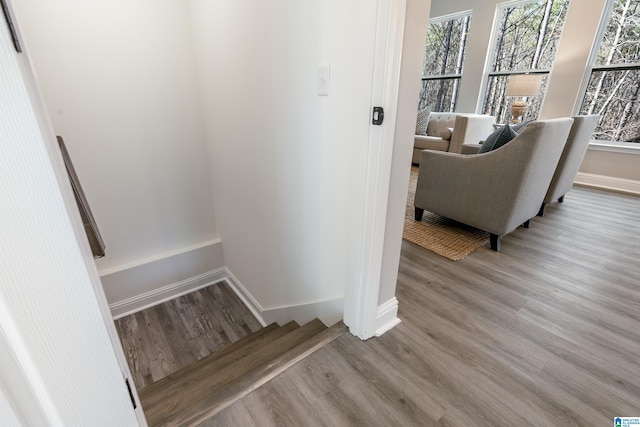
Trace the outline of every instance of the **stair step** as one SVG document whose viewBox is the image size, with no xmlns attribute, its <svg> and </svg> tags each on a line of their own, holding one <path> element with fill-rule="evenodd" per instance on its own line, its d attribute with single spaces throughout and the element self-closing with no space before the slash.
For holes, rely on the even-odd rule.
<svg viewBox="0 0 640 427">
<path fill-rule="evenodd" d="M 340 324 L 323 330 L 283 354 L 272 360 L 269 364 L 261 365 L 246 373 L 228 386 L 220 393 L 215 396 L 215 401 L 209 401 L 206 407 L 201 407 L 200 415 L 195 412 L 187 422 L 191 424 L 200 423 L 213 416 L 244 396 L 258 388 L 285 371 L 338 337 L 348 329 L 340 321 Z"/>
<path fill-rule="evenodd" d="M 246 351 L 241 344 L 220 359 L 235 361 L 220 368 L 216 359 L 192 369 L 181 375 L 177 375 L 180 371 L 140 391 L 141 403 L 150 426 L 191 425 L 202 421 L 218 412 L 239 398 L 247 394 L 343 333 L 346 329 L 342 322 L 328 329 L 319 320 L 315 320 L 275 337 L 281 327 L 262 334 L 263 338 L 256 349 L 255 342 L 250 340 L 248 345 L 254 348 L 250 351 Z"/>
<path fill-rule="evenodd" d="M 150 426 L 173 425 L 170 420 L 179 419 L 185 419 L 198 413 L 198 407 L 206 408 L 212 404 L 210 400 L 215 398 L 223 388 L 246 372 L 252 370 L 261 363 L 265 363 L 285 352 L 307 338 L 308 334 L 317 332 L 325 326 L 319 322 L 311 322 L 292 331 L 281 337 L 266 344 L 256 351 L 243 358 L 238 359 L 222 369 L 213 369 L 209 364 L 201 365 L 200 369 L 189 372 L 186 376 L 177 378 L 173 381 L 168 381 L 165 387 L 160 389 L 154 399 L 145 399 L 146 396 L 141 396 L 141 403 Z M 235 356 L 231 354 L 227 356 Z"/>
<path fill-rule="evenodd" d="M 300 327 L 294 320 L 282 326 L 273 323 L 264 328 L 233 343 L 221 350 L 205 357 L 195 363 L 178 370 L 163 378 L 139 390 L 139 396 L 144 408 L 146 404 L 151 407 L 168 395 L 182 392 L 181 388 L 188 379 L 196 381 L 200 378 L 210 375 L 231 365 L 246 356 L 257 351 L 270 342 L 277 339 Z"/>
</svg>

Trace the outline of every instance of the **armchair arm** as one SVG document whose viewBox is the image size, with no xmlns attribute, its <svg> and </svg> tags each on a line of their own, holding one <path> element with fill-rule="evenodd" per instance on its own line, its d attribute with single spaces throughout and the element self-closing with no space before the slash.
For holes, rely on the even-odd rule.
<svg viewBox="0 0 640 427">
<path fill-rule="evenodd" d="M 450 143 L 449 152 L 460 153 L 462 149 L 462 144 L 468 144 L 475 145 L 492 133 L 494 129 L 493 126 L 495 120 L 494 116 L 475 114 L 462 114 L 457 116 L 455 122 Z"/>
<path fill-rule="evenodd" d="M 495 228 L 490 223 L 501 215 L 507 207 L 503 205 L 509 196 L 513 199 L 514 183 L 506 182 L 502 173 L 498 172 L 505 165 L 501 165 L 503 156 L 496 156 L 497 152 L 471 155 L 467 155 L 444 152 L 423 151 L 420 166 L 414 204 L 417 207 L 484 230 L 499 235 L 505 234 L 508 230 L 504 230 L 500 220 Z"/>
<path fill-rule="evenodd" d="M 518 225 L 521 213 L 515 214 L 519 218 L 514 218 L 515 206 L 519 203 L 524 182 L 529 173 L 531 155 L 536 150 L 538 135 L 534 132 L 523 132 L 512 141 L 499 149 L 487 153 L 466 155 L 442 152 L 426 151 L 422 153 L 414 204 L 417 208 L 421 208 L 497 235 L 506 234 Z M 535 212 L 523 219 L 520 223 L 534 216 L 548 186 L 548 183 L 541 183 L 544 188 L 539 200 L 535 200 L 532 205 Z"/>
</svg>

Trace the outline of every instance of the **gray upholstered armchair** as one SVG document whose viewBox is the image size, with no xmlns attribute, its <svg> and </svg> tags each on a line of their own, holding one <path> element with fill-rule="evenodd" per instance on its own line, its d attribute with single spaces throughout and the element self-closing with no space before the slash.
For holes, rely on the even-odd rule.
<svg viewBox="0 0 640 427">
<path fill-rule="evenodd" d="M 468 155 L 426 150 L 422 152 L 414 204 L 416 220 L 420 220 L 425 209 L 429 211 L 488 232 L 491 236 L 491 249 L 499 251 L 501 237 L 521 225 L 528 227 L 530 221 L 538 212 L 567 139 L 573 119 L 563 118 L 530 123 L 524 131 L 507 144 L 491 152 Z"/>
<path fill-rule="evenodd" d="M 573 117 L 574 121 L 566 144 L 551 182 L 543 202 L 540 208 L 538 215 L 542 216 L 544 213 L 545 205 L 557 201 L 562 203 L 565 195 L 572 187 L 574 181 L 582 162 L 593 133 L 601 116 L 595 115 L 586 115 Z"/>
</svg>

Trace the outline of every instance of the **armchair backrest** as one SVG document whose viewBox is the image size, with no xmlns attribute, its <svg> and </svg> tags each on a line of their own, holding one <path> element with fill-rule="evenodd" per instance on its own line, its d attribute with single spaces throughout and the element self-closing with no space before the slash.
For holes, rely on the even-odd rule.
<svg viewBox="0 0 640 427">
<path fill-rule="evenodd" d="M 439 137 L 442 131 L 446 130 L 448 128 L 453 128 L 456 118 L 457 114 L 449 112 L 430 112 L 426 130 L 426 135 Z"/>
<path fill-rule="evenodd" d="M 530 123 L 522 132 L 506 145 L 487 153 L 466 155 L 425 150 L 421 153 L 421 163 L 414 202 L 416 208 L 426 210 L 500 236 L 510 232 L 523 223 L 536 216 L 550 183 L 570 131 L 574 119 L 562 118 Z"/>
<path fill-rule="evenodd" d="M 573 117 L 574 121 L 566 144 L 543 202 L 550 203 L 562 197 L 571 189 L 576 176 L 584 158 L 590 140 L 599 120 L 600 116 L 596 115 L 586 115 Z"/>
<path fill-rule="evenodd" d="M 543 200 L 567 140 L 573 122 L 572 118 L 561 118 L 530 123 L 515 139 L 495 151 L 496 155 L 502 152 L 520 158 L 512 166 L 512 173 L 516 167 L 522 170 L 511 177 L 514 181 L 511 186 L 514 191 L 510 216 L 507 220 L 506 228 L 513 229 L 536 215 Z M 489 152 L 488 156 L 495 152 Z"/>
</svg>

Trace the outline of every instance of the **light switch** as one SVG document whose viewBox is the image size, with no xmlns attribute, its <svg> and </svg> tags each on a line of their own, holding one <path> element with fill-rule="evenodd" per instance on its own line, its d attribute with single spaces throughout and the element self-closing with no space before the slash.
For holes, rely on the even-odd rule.
<svg viewBox="0 0 640 427">
<path fill-rule="evenodd" d="M 318 96 L 328 96 L 330 91 L 330 64 L 320 64 L 318 67 Z"/>
</svg>

